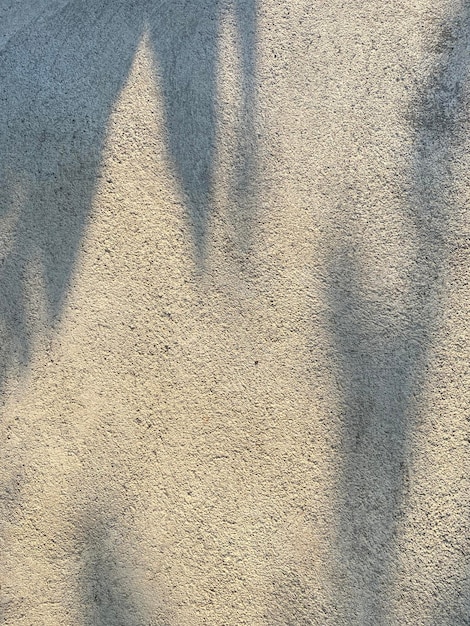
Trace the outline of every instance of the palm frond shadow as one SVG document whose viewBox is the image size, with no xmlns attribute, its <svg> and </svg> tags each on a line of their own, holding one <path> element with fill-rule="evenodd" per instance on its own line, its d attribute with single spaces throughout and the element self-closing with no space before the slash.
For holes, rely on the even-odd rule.
<svg viewBox="0 0 470 626">
<path fill-rule="evenodd" d="M 185 205 L 189 229 L 192 235 L 194 258 L 187 261 L 204 269 L 211 216 L 214 211 L 213 189 L 219 104 L 217 95 L 218 41 L 221 22 L 229 9 L 237 13 L 242 74 L 240 80 L 245 111 L 239 127 L 241 136 L 252 132 L 255 113 L 254 76 L 256 69 L 256 0 L 237 0 L 235 7 L 225 0 L 198 0 L 191 3 L 142 0 L 72 0 L 66 3 L 51 2 L 38 5 L 38 13 L 8 38 L 4 38 L 0 58 L 0 78 L 2 85 L 0 109 L 0 217 L 3 235 L 0 241 L 0 331 L 2 335 L 2 380 L 11 371 L 19 371 L 29 363 L 34 339 L 40 327 L 52 328 L 60 318 L 71 283 L 79 249 L 86 230 L 100 168 L 108 121 L 115 102 L 127 79 L 138 45 L 146 32 L 154 56 L 163 100 L 166 149 Z M 244 171 L 243 182 L 232 195 L 234 205 L 243 204 L 244 186 L 253 191 L 250 172 L 255 142 L 251 139 L 243 141 L 252 147 L 249 155 L 240 147 L 240 171 Z M 244 208 L 244 225 L 252 223 Z"/>
</svg>

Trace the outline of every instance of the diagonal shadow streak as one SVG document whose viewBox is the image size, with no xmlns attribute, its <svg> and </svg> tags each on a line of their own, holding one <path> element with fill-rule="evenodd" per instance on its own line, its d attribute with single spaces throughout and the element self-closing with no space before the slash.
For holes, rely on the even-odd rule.
<svg viewBox="0 0 470 626">
<path fill-rule="evenodd" d="M 167 151 L 183 196 L 194 244 L 194 263 L 203 270 L 207 249 L 208 228 L 213 207 L 212 190 L 216 152 L 218 39 L 220 23 L 226 11 L 234 11 L 237 16 L 242 73 L 240 81 L 246 110 L 240 126 L 241 135 L 253 132 L 256 0 L 157 0 L 48 0 L 42 0 L 34 16 L 19 22 L 18 30 L 1 39 L 3 46 L 0 52 L 0 213 L 2 232 L 0 239 L 0 309 L 1 359 L 0 386 L 9 371 L 20 370 L 29 362 L 35 333 L 31 318 L 31 309 L 44 307 L 45 327 L 53 327 L 60 316 L 70 284 L 77 255 L 86 227 L 100 167 L 108 120 L 114 104 L 127 78 L 138 45 L 146 31 L 153 50 L 162 91 Z M 240 167 L 246 172 L 244 184 L 250 186 L 250 165 Z M 32 296 L 42 288 L 44 302 L 38 304 Z M 249 159 L 242 151 L 241 160 Z"/>
<path fill-rule="evenodd" d="M 391 584 L 397 526 L 404 503 L 407 478 L 407 450 L 413 410 L 418 405 L 427 370 L 428 355 L 434 329 L 442 312 L 441 298 L 444 289 L 449 243 L 454 235 L 451 231 L 452 192 L 453 182 L 450 165 L 453 149 L 461 138 L 461 120 L 464 113 L 464 88 L 469 72 L 468 62 L 470 17 L 468 7 L 450 20 L 443 30 L 439 58 L 410 115 L 414 135 L 413 158 L 410 168 L 410 187 L 406 194 L 405 216 L 415 234 L 415 259 L 408 277 L 409 287 L 401 320 L 385 303 L 372 301 L 363 290 L 361 260 L 351 244 L 334 250 L 330 260 L 329 300 L 332 313 L 331 326 L 340 361 L 343 413 L 342 439 L 343 465 L 339 489 L 338 534 L 343 566 L 338 594 L 350 611 L 350 624 L 387 624 L 393 621 L 388 600 Z M 355 240 L 354 216 L 344 218 L 343 229 Z"/>
</svg>

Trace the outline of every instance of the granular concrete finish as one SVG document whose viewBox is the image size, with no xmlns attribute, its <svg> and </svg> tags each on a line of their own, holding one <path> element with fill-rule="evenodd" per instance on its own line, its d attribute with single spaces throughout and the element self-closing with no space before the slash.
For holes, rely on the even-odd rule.
<svg viewBox="0 0 470 626">
<path fill-rule="evenodd" d="M 0 621 L 7 626 L 383 626 L 462 626 L 470 623 L 469 548 L 469 340 L 468 219 L 470 159 L 470 5 L 465 1 L 221 0 L 4 0 L 0 5 L 0 302 L 2 427 Z"/>
</svg>

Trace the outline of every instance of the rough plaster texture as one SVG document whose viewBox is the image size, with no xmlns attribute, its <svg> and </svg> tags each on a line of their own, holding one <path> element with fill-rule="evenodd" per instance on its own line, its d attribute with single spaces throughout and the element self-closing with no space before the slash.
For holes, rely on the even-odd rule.
<svg viewBox="0 0 470 626">
<path fill-rule="evenodd" d="M 469 548 L 469 341 L 468 220 L 470 157 L 470 4 L 456 1 L 232 0 L 2 0 L 0 7 L 0 299 L 2 432 L 0 622 L 9 626 L 219 626 L 394 625 L 459 626 L 470 623 Z"/>
</svg>

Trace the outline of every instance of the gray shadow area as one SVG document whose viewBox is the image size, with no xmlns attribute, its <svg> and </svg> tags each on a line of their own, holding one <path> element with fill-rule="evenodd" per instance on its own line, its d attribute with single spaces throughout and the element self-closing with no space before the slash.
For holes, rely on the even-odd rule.
<svg viewBox="0 0 470 626">
<path fill-rule="evenodd" d="M 201 0 L 168 2 L 164 0 L 73 0 L 66 2 L 42 0 L 36 13 L 14 16 L 18 27 L 0 38 L 0 81 L 3 87 L 0 102 L 0 286 L 1 382 L 10 370 L 19 370 L 29 363 L 35 330 L 32 318 L 45 316 L 41 323 L 50 329 L 59 318 L 70 284 L 76 259 L 86 228 L 100 167 L 108 118 L 128 75 L 138 44 L 147 32 L 154 53 L 156 69 L 162 89 L 167 152 L 184 201 L 194 245 L 194 264 L 200 269 L 204 269 L 209 223 L 214 208 L 212 199 L 218 106 L 216 80 L 220 23 L 227 11 L 235 11 L 243 76 L 239 78 L 243 93 L 244 112 L 240 125 L 239 171 L 243 173 L 240 183 L 232 195 L 234 203 L 250 183 L 255 142 L 246 136 L 253 131 L 256 28 L 256 0 Z M 44 291 L 43 302 L 35 302 L 32 292 Z M 249 143 L 251 152 L 243 148 Z"/>
<path fill-rule="evenodd" d="M 419 404 L 422 387 L 427 375 L 428 354 L 433 332 L 442 315 L 442 298 L 446 288 L 446 268 L 450 242 L 457 236 L 452 231 L 452 214 L 455 210 L 454 185 L 451 163 L 455 146 L 464 139 L 462 120 L 465 114 L 464 87 L 468 77 L 470 9 L 466 8 L 443 26 L 434 71 L 418 95 L 408 116 L 414 133 L 413 157 L 409 171 L 409 188 L 405 190 L 407 220 L 415 234 L 415 261 L 409 275 L 410 291 L 406 294 L 403 319 L 397 319 L 396 312 L 385 303 L 372 301 L 361 286 L 363 271 L 360 258 L 353 246 L 347 244 L 334 251 L 330 260 L 329 299 L 332 332 L 340 364 L 340 383 L 343 396 L 342 454 L 344 458 L 340 486 L 338 520 L 338 545 L 342 568 L 338 575 L 338 597 L 349 612 L 348 624 L 372 625 L 396 623 L 388 605 L 393 565 L 396 557 L 396 533 L 406 494 L 408 476 L 409 436 L 413 428 L 413 412 Z M 435 623 L 456 625 L 469 623 L 461 607 L 468 602 L 457 589 L 454 598 L 441 598 L 446 609 Z M 343 241 L 355 241 L 354 215 L 345 215 Z"/>
<path fill-rule="evenodd" d="M 82 595 L 81 602 L 84 612 L 82 623 L 86 626 L 169 626 L 171 622 L 161 600 L 158 596 L 158 589 L 153 590 L 155 594 L 150 598 L 144 594 L 142 589 L 137 588 L 129 569 L 128 554 L 124 555 L 126 546 L 116 544 L 116 528 L 106 524 L 102 518 L 84 530 L 80 587 Z"/>
</svg>

